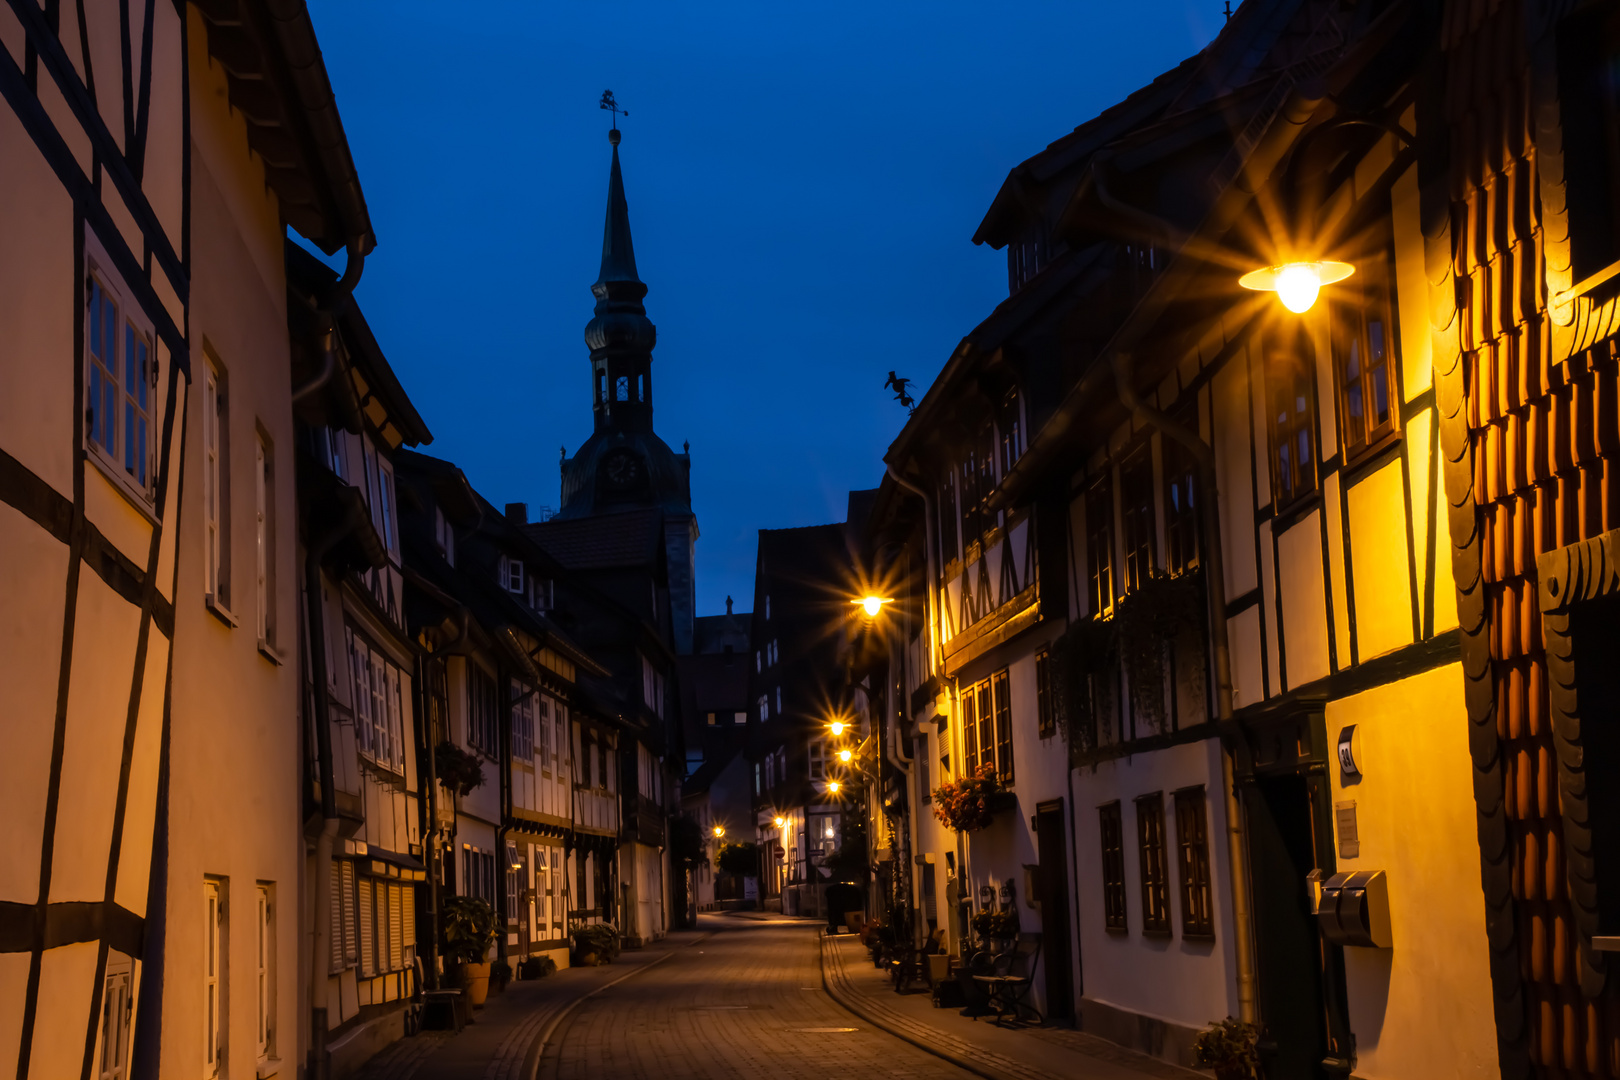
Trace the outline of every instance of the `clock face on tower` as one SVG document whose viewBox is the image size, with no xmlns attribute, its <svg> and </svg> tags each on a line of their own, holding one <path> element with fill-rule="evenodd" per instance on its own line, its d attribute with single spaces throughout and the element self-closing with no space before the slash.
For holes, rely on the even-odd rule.
<svg viewBox="0 0 1620 1080">
<path fill-rule="evenodd" d="M 635 454 L 627 450 L 616 450 L 604 458 L 602 467 L 603 473 L 608 483 L 615 488 L 624 489 L 632 487 L 642 480 L 642 463 Z"/>
</svg>

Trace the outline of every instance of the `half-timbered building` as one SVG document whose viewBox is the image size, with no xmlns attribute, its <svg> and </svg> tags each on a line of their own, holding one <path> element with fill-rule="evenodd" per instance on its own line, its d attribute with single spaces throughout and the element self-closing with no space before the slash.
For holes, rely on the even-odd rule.
<svg viewBox="0 0 1620 1080">
<path fill-rule="evenodd" d="M 295 373 L 308 389 L 297 400 L 300 434 L 298 488 L 305 618 L 303 657 L 305 878 L 316 943 L 308 983 L 316 1023 L 310 1054 L 334 1075 L 343 1075 L 404 1034 L 408 1004 L 417 989 L 417 886 L 425 880 L 419 806 L 422 795 L 415 647 L 407 623 L 395 458 L 401 448 L 431 442 L 431 435 L 395 376 L 358 306 L 351 302 L 330 319 L 321 315 L 321 300 L 341 285 L 335 273 L 301 249 L 288 245 L 292 306 L 303 315 L 294 356 Z"/>
<path fill-rule="evenodd" d="M 375 241 L 305 6 L 222 1 L 202 4 L 13 4 L 0 11 L 0 280 L 0 475 L 8 635 L 4 684 L 7 743 L 0 788 L 8 838 L 0 857 L 0 1063 L 17 1076 L 270 1075 L 295 1068 L 306 1047 L 297 917 L 300 871 L 295 834 L 299 766 L 293 397 L 284 237 L 288 226 L 329 253 L 349 248 L 354 272 Z"/>
</svg>

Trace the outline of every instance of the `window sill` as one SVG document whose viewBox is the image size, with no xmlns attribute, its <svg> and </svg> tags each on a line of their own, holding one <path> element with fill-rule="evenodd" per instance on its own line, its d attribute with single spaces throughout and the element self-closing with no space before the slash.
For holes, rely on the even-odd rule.
<svg viewBox="0 0 1620 1080">
<path fill-rule="evenodd" d="M 256 1068 L 256 1080 L 267 1080 L 280 1074 L 283 1062 L 278 1058 L 269 1058 L 258 1061 Z"/>
<path fill-rule="evenodd" d="M 234 629 L 238 627 L 239 623 L 236 617 L 218 601 L 213 593 L 207 593 L 205 597 L 205 606 L 216 617 L 227 626 Z"/>
<path fill-rule="evenodd" d="M 1353 454 L 1345 457 L 1341 471 L 1347 486 L 1386 463 L 1392 452 L 1402 444 L 1402 433 L 1398 428 L 1385 433 L 1373 442 L 1356 450 Z"/>
<path fill-rule="evenodd" d="M 1167 928 L 1161 929 L 1148 929 L 1144 928 L 1141 932 L 1141 936 L 1144 938 L 1160 940 L 1168 940 L 1172 938 L 1173 934 L 1171 930 Z"/>
<path fill-rule="evenodd" d="M 270 642 L 260 639 L 257 643 L 258 653 L 276 667 L 282 666 L 285 662 L 284 658 L 276 651 Z"/>
<path fill-rule="evenodd" d="M 158 520 L 154 501 L 132 481 L 122 467 L 108 457 L 98 444 L 91 441 L 85 453 L 88 458 L 108 481 L 150 524 L 157 526 Z"/>
<path fill-rule="evenodd" d="M 1113 936 L 1124 938 L 1128 936 L 1128 927 L 1105 926 L 1105 932 Z"/>
</svg>

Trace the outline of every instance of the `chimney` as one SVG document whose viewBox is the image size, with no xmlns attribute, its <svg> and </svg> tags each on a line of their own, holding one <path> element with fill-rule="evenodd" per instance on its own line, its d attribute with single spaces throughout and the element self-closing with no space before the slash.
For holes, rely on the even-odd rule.
<svg viewBox="0 0 1620 1080">
<path fill-rule="evenodd" d="M 528 516 L 526 502 L 508 502 L 505 507 L 505 518 L 514 525 L 522 525 L 527 524 Z"/>
</svg>

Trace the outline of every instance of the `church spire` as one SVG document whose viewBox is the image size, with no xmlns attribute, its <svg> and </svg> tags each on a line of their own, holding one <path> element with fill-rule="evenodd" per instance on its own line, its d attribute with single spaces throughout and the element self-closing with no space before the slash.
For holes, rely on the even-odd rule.
<svg viewBox="0 0 1620 1080">
<path fill-rule="evenodd" d="M 591 351 L 595 430 L 652 431 L 651 353 L 656 341 L 656 328 L 647 316 L 642 302 L 648 287 L 639 279 L 636 267 L 619 155 L 621 133 L 616 127 L 608 133 L 612 152 L 600 274 L 592 289 L 596 299 L 594 316 L 585 329 L 585 340 Z"/>
<path fill-rule="evenodd" d="M 622 135 L 615 127 L 609 133 L 612 155 L 601 267 L 596 292 L 601 295 L 600 286 L 611 282 L 640 283 L 636 267 L 618 149 Z"/>
</svg>

